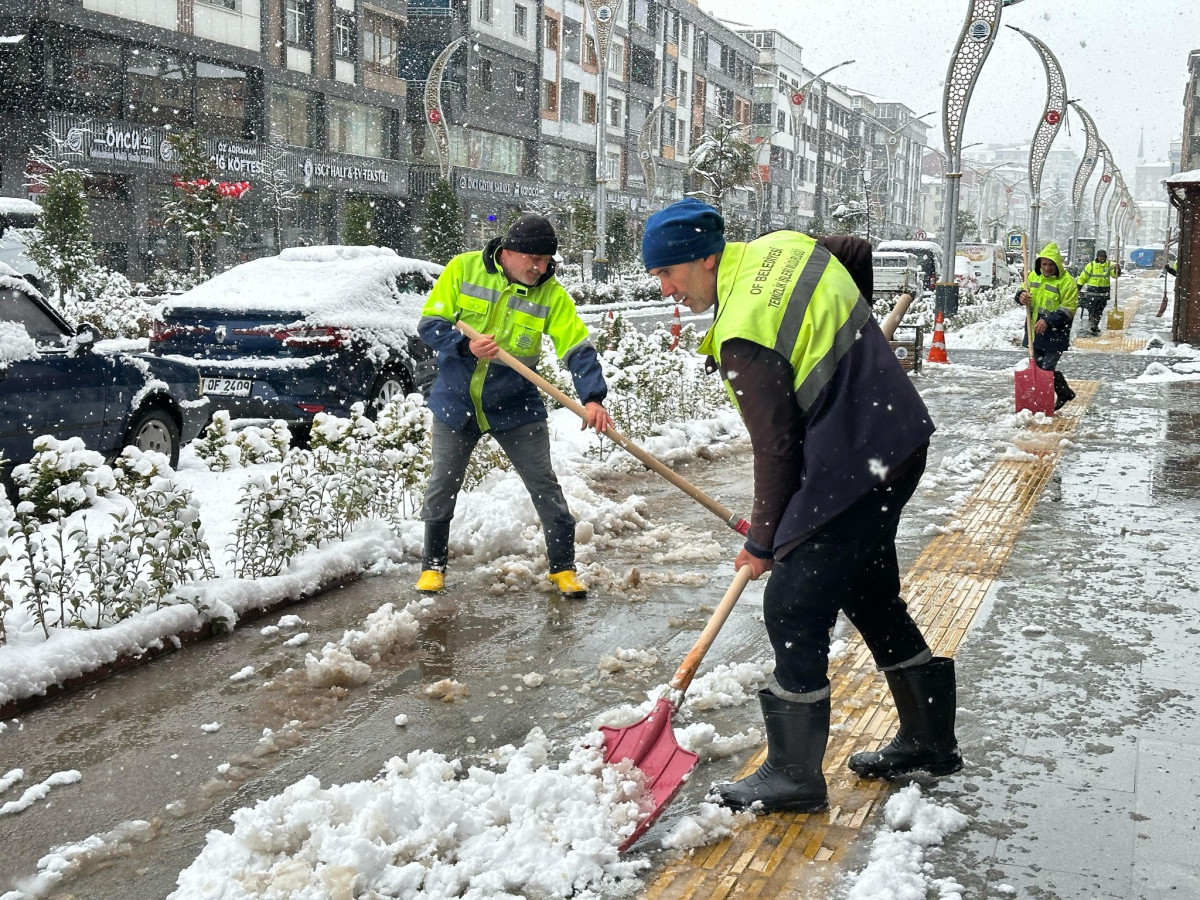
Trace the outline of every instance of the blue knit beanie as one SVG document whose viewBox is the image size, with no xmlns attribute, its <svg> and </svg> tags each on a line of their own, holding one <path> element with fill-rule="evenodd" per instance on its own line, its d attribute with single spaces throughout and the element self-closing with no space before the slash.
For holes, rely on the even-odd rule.
<svg viewBox="0 0 1200 900">
<path fill-rule="evenodd" d="M 715 208 L 694 198 L 685 198 L 650 216 L 646 223 L 642 243 L 643 262 L 647 271 L 654 269 L 705 258 L 722 250 L 725 246 L 723 218 Z"/>
</svg>

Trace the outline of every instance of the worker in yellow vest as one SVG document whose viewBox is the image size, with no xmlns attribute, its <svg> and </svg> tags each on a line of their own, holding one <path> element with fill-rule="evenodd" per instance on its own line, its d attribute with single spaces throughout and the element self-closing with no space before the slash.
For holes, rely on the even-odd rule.
<svg viewBox="0 0 1200 900">
<path fill-rule="evenodd" d="M 745 780 L 713 786 L 717 800 L 734 809 L 817 811 L 828 804 L 822 765 L 830 721 L 830 684 L 827 671 L 831 627 L 842 610 L 860 632 L 887 679 L 900 717 L 899 733 L 882 751 L 853 754 L 848 766 L 862 777 L 891 777 L 920 769 L 936 775 L 955 772 L 963 765 L 954 732 L 956 686 L 952 659 L 935 657 L 901 598 L 895 539 L 900 513 L 921 480 L 933 425 L 928 411 L 876 323 L 861 285 L 824 243 L 800 232 L 773 232 L 748 243 L 725 243 L 723 218 L 715 208 L 689 197 L 651 216 L 643 233 L 643 263 L 660 280 L 662 293 L 696 313 L 712 311 L 715 319 L 700 348 L 725 380 L 731 398 L 746 423 L 754 454 L 754 499 L 749 536 L 735 560 L 735 567 L 750 566 L 754 578 L 772 572 L 764 592 L 764 624 L 776 658 L 773 680 L 759 695 L 769 745 L 765 763 Z"/>
<path fill-rule="evenodd" d="M 1119 275 L 1119 267 L 1114 263 L 1108 262 L 1106 249 L 1098 249 L 1095 254 L 1095 259 L 1087 264 L 1078 276 L 1077 285 L 1081 293 L 1080 304 L 1088 313 L 1090 332 L 1094 336 L 1100 333 L 1099 325 L 1102 314 L 1108 302 L 1111 290 L 1111 280 Z"/>
</svg>

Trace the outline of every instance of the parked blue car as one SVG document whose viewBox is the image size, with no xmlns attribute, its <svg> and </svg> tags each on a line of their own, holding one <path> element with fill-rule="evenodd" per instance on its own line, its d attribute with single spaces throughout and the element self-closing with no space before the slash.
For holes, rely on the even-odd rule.
<svg viewBox="0 0 1200 900">
<path fill-rule="evenodd" d="M 281 254 L 241 264 L 166 302 L 151 334 L 150 350 L 159 357 L 195 363 L 200 369 L 200 388 L 215 410 L 228 410 L 232 419 L 283 420 L 301 434 L 318 411 L 346 416 L 354 402 L 365 401 L 369 412 L 416 391 L 427 392 L 436 375 L 436 357 L 415 333 L 420 310 L 442 267 L 434 263 L 401 257 L 388 248 L 330 246 L 285 249 Z"/>
<path fill-rule="evenodd" d="M 60 439 L 80 437 L 88 448 L 114 458 L 126 444 L 162 452 L 177 466 L 181 445 L 195 438 L 211 414 L 199 391 L 198 374 L 194 366 L 158 359 L 146 353 L 100 352 L 96 343 L 98 335 L 89 324 L 75 328 L 28 283 L 7 266 L 0 266 L 0 453 L 5 458 L 3 479 L 9 490 L 11 469 L 32 459 L 34 438 L 48 434 Z"/>
</svg>

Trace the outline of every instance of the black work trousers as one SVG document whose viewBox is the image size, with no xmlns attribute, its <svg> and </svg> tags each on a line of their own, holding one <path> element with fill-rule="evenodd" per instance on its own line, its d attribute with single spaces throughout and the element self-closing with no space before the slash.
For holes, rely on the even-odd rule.
<svg viewBox="0 0 1200 900">
<path fill-rule="evenodd" d="M 915 491 L 925 467 L 925 449 L 894 482 L 877 487 L 773 565 L 764 593 L 764 620 L 775 654 L 775 691 L 800 702 L 817 700 L 829 690 L 827 671 L 831 632 L 840 609 L 860 633 L 881 670 L 923 663 L 931 656 L 928 645 L 902 600 L 895 540 L 900 513 Z"/>
</svg>

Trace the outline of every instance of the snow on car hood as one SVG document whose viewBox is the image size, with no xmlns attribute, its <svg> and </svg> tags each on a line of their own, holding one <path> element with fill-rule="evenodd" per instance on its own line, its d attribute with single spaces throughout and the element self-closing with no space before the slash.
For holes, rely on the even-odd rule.
<svg viewBox="0 0 1200 900">
<path fill-rule="evenodd" d="M 402 257 L 389 248 L 338 246 L 289 248 L 276 255 L 238 265 L 164 304 L 165 315 L 178 308 L 204 308 L 234 312 L 295 311 L 297 317 L 313 325 L 372 330 L 401 329 L 410 334 L 415 332 L 415 325 L 429 288 L 444 267 L 431 262 Z M 398 276 L 421 275 L 428 285 L 419 292 L 401 292 L 395 287 Z"/>
</svg>

